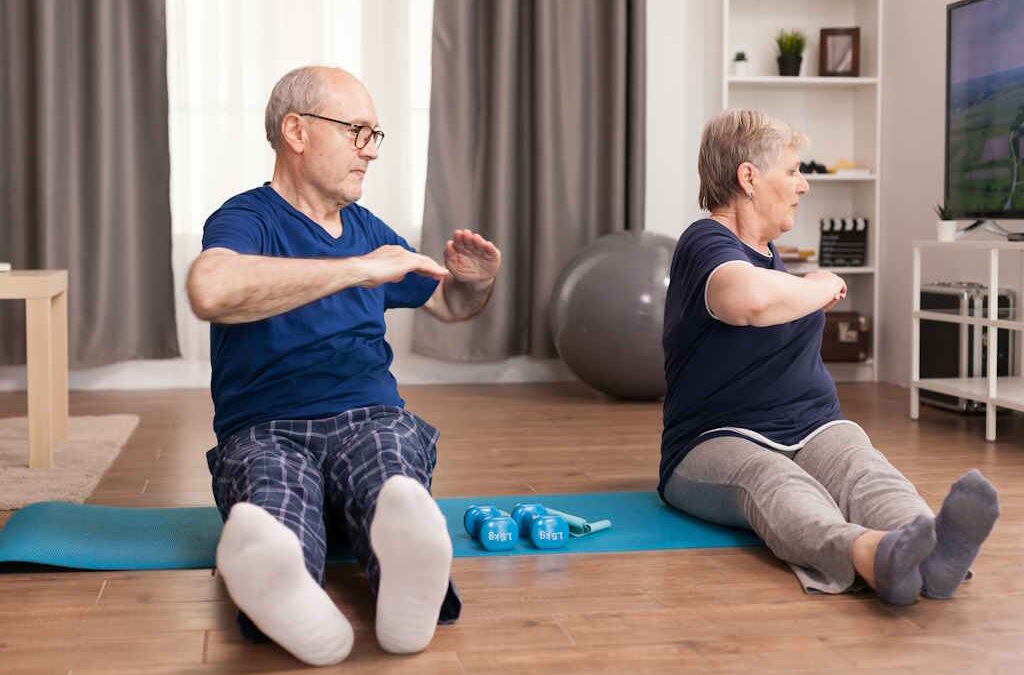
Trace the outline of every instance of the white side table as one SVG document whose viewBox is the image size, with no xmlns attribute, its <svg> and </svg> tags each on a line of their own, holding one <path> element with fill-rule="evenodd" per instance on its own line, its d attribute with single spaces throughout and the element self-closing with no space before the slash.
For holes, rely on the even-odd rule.
<svg viewBox="0 0 1024 675">
<path fill-rule="evenodd" d="M 48 469 L 53 467 L 53 445 L 56 440 L 66 440 L 68 425 L 68 383 L 67 300 L 68 274 L 66 270 L 21 270 L 0 273 L 0 299 L 24 299 L 26 303 L 26 324 L 29 448 L 29 467 L 33 469 Z"/>
<path fill-rule="evenodd" d="M 997 296 L 999 283 L 999 268 L 1000 252 L 1024 255 L 1024 242 L 978 241 L 943 242 L 919 240 L 914 242 L 913 259 L 910 413 L 912 420 L 919 417 L 919 391 L 923 389 L 981 402 L 986 404 L 986 441 L 996 441 L 996 408 L 1001 407 L 1024 411 L 1024 377 L 1018 376 L 997 377 L 997 348 L 987 349 L 986 377 L 920 378 L 920 323 L 922 319 L 973 326 L 976 331 L 977 339 L 981 341 L 981 327 L 987 327 L 990 336 L 989 345 L 997 345 L 997 330 L 1011 330 L 1024 331 L 1024 320 L 999 320 Z M 987 252 L 989 261 L 988 316 L 955 315 L 936 311 L 922 311 L 920 302 L 921 284 L 921 257 L 923 249 L 931 249 Z M 1018 288 L 1018 300 L 1023 289 Z M 1024 277 L 1024 265 L 1020 270 Z"/>
</svg>

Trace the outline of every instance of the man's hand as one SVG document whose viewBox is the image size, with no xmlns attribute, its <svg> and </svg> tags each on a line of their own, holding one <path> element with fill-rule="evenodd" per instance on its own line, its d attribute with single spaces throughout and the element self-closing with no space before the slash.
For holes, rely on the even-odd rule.
<svg viewBox="0 0 1024 675">
<path fill-rule="evenodd" d="M 449 270 L 439 264 L 427 256 L 412 252 L 398 245 L 386 245 L 360 257 L 363 279 L 359 285 L 363 287 L 376 287 L 387 283 L 400 281 L 410 272 L 439 280 L 449 277 Z"/>
<path fill-rule="evenodd" d="M 455 230 L 452 239 L 446 243 L 444 254 L 445 263 L 450 274 L 438 288 L 423 307 L 428 313 L 442 321 L 461 321 L 471 318 L 483 310 L 489 300 L 501 262 L 501 254 L 496 246 L 481 236 L 468 230 Z"/>
<path fill-rule="evenodd" d="M 445 263 L 455 281 L 466 283 L 489 282 L 496 278 L 501 262 L 501 254 L 496 246 L 481 236 L 468 230 L 455 230 L 452 239 L 446 243 L 444 254 Z"/>
</svg>

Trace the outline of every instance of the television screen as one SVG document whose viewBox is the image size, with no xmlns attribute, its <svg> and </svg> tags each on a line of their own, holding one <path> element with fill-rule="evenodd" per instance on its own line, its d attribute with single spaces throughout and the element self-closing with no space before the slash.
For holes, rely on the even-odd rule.
<svg viewBox="0 0 1024 675">
<path fill-rule="evenodd" d="M 947 93 L 945 202 L 956 218 L 1024 218 L 1024 42 L 1024 0 L 965 0 L 947 6 Z"/>
</svg>

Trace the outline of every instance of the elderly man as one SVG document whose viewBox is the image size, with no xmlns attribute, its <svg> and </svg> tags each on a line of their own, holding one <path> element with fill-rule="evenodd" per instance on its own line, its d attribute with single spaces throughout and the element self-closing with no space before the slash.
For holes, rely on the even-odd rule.
<svg viewBox="0 0 1024 675">
<path fill-rule="evenodd" d="M 437 624 L 456 620 L 461 604 L 450 583 L 451 543 L 442 514 L 429 493 L 438 431 L 404 408 L 389 368 L 393 354 L 385 339 L 384 311 L 395 307 L 421 307 L 443 321 L 465 320 L 480 312 L 488 301 L 501 262 L 499 249 L 476 233 L 457 229 L 444 250 L 445 267 L 420 254 L 368 210 L 358 205 L 364 178 L 384 139 L 371 96 L 359 81 L 341 69 L 308 67 L 289 72 L 275 85 L 266 109 L 266 133 L 277 155 L 272 182 L 231 198 L 206 221 L 202 252 L 191 268 L 187 286 L 194 313 L 211 322 L 212 388 L 218 446 L 207 454 L 216 502 L 226 522 L 217 553 L 217 566 L 238 608 L 241 632 L 250 640 L 272 639 L 301 660 L 318 666 L 336 663 L 348 656 L 353 639 L 351 626 L 322 588 L 328 531 L 343 534 L 362 565 L 377 599 L 376 632 L 381 648 L 394 653 L 414 653 L 428 646 Z"/>
</svg>

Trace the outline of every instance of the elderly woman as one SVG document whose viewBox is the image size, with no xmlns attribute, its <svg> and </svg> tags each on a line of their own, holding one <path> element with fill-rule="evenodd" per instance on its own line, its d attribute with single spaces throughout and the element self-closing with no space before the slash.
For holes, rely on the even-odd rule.
<svg viewBox="0 0 1024 675">
<path fill-rule="evenodd" d="M 948 599 L 960 584 L 999 513 L 996 489 L 975 469 L 956 481 L 936 518 L 908 480 L 877 450 L 861 427 L 842 417 L 836 389 L 820 357 L 824 313 L 847 294 L 842 278 L 823 270 L 800 277 L 788 275 L 772 241 L 793 227 L 797 204 L 810 187 L 799 171 L 802 134 L 758 111 L 729 110 L 712 119 L 704 129 L 699 155 L 699 206 L 711 215 L 692 224 L 680 237 L 674 256 L 666 304 L 663 340 L 667 383 L 659 493 L 673 507 L 711 522 L 754 529 L 776 556 L 790 564 L 805 589 L 839 594 L 855 585 L 857 574 L 886 602 L 900 605 L 914 603 L 919 595 Z"/>
</svg>

